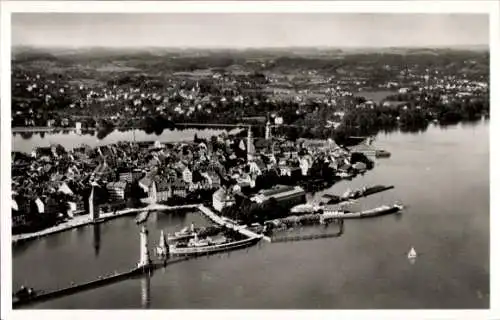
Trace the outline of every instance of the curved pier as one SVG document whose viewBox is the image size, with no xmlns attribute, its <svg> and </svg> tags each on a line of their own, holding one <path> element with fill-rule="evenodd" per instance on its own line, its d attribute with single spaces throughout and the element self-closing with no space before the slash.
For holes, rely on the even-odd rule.
<svg viewBox="0 0 500 320">
<path fill-rule="evenodd" d="M 143 268 L 137 267 L 127 271 L 119 272 L 80 284 L 74 284 L 64 288 L 44 292 L 42 291 L 31 297 L 26 299 L 21 299 L 13 298 L 12 303 L 13 308 L 17 308 L 26 305 L 49 300 L 83 291 L 97 288 L 130 278 L 137 277 L 155 270 L 167 267 L 169 265 L 196 258 L 191 256 L 187 256 L 185 257 L 177 257 L 172 259 L 170 258 L 165 261 L 157 261 L 153 262 L 148 266 Z"/>
<path fill-rule="evenodd" d="M 261 238 L 269 242 L 271 242 L 269 238 L 260 234 L 258 234 L 246 228 L 247 227 L 237 225 L 233 223 L 226 219 L 224 219 L 216 214 L 211 210 L 202 204 L 198 206 L 198 209 L 206 216 L 211 220 L 216 223 L 236 231 L 249 238 Z"/>
<path fill-rule="evenodd" d="M 143 269 L 135 268 L 128 271 L 123 272 L 110 275 L 105 277 L 101 277 L 97 279 L 83 283 L 79 284 L 72 285 L 68 287 L 51 291 L 45 292 L 41 292 L 29 298 L 24 299 L 20 299 L 14 298 L 12 304 L 13 308 L 20 307 L 20 306 L 34 303 L 48 300 L 86 290 L 109 284 L 113 283 L 126 278 L 143 273 Z"/>
</svg>

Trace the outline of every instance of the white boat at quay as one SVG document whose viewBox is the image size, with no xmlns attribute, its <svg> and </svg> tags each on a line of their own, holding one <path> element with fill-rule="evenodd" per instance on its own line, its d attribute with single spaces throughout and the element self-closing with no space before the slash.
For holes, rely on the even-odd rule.
<svg viewBox="0 0 500 320">
<path fill-rule="evenodd" d="M 181 256 L 198 255 L 209 254 L 242 248 L 255 244 L 262 239 L 262 235 L 258 237 L 252 237 L 241 240 L 233 241 L 228 241 L 227 239 L 223 239 L 216 241 L 211 241 L 210 239 L 206 239 L 200 240 L 196 238 L 190 240 L 187 244 L 183 245 L 179 243 L 169 245 L 169 251 L 171 256 Z"/>
<path fill-rule="evenodd" d="M 312 204 L 311 203 L 307 203 L 305 204 L 301 204 L 297 205 L 290 209 L 290 212 L 294 214 L 314 213 L 317 212 L 321 209 L 321 206 Z"/>
<path fill-rule="evenodd" d="M 336 219 L 334 218 L 343 219 L 366 218 L 379 216 L 394 213 L 401 211 L 404 207 L 398 204 L 395 204 L 391 206 L 385 205 L 372 209 L 359 212 L 352 212 L 341 210 L 336 209 L 328 210 L 328 206 L 324 208 L 324 212 L 321 219 Z"/>
<path fill-rule="evenodd" d="M 194 238 L 196 234 L 196 229 L 193 224 L 190 225 L 192 226 L 183 228 L 181 231 L 177 232 L 176 231 L 173 235 L 169 234 L 167 236 L 167 240 L 170 242 L 180 241 L 184 240 L 188 240 Z"/>
</svg>

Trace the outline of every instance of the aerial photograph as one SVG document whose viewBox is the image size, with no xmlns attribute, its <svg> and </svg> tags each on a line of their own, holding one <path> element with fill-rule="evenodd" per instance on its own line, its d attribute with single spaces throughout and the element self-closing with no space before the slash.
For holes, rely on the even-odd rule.
<svg viewBox="0 0 500 320">
<path fill-rule="evenodd" d="M 12 309 L 486 309 L 490 309 L 490 70 L 489 15 L 473 13 L 116 13 L 18 13 L 11 14 L 11 182 L 10 217 L 12 260 Z"/>
</svg>

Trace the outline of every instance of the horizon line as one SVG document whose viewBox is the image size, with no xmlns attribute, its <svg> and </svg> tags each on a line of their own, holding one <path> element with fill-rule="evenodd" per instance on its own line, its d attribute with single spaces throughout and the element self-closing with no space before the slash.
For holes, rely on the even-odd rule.
<svg viewBox="0 0 500 320">
<path fill-rule="evenodd" d="M 48 46 L 44 46 L 29 44 L 19 44 L 11 45 L 11 49 L 20 48 L 51 49 L 178 49 L 201 49 L 208 50 L 212 49 L 221 50 L 237 50 L 260 49 L 287 49 L 291 48 L 298 49 L 335 49 L 339 50 L 346 49 L 425 49 L 470 48 L 479 48 L 477 47 L 489 48 L 491 44 L 487 43 L 485 44 L 475 44 L 433 45 L 401 45 L 403 46 L 393 45 L 367 46 L 356 45 L 334 46 L 325 45 L 319 46 L 306 46 L 302 45 L 292 46 L 237 46 L 233 47 L 225 46 L 163 46 L 159 45 L 137 46 L 104 46 L 100 45 L 78 46 L 65 45 Z"/>
</svg>

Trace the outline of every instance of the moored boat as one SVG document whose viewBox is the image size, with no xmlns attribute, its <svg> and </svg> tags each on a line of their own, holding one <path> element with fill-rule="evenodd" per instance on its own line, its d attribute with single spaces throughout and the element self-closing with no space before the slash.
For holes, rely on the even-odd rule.
<svg viewBox="0 0 500 320">
<path fill-rule="evenodd" d="M 290 212 L 295 214 L 306 213 L 312 213 L 317 212 L 320 208 L 319 206 L 308 203 L 304 204 L 301 204 L 297 205 L 290 209 Z"/>
<path fill-rule="evenodd" d="M 378 158 L 386 158 L 391 156 L 391 153 L 385 150 L 376 150 L 375 155 Z"/>
<path fill-rule="evenodd" d="M 177 232 L 176 231 L 173 235 L 169 234 L 167 236 L 167 240 L 171 242 L 174 241 L 179 241 L 188 240 L 194 238 L 198 230 L 194 227 L 194 223 L 190 225 L 192 226 L 183 228 L 181 231 Z"/>
<path fill-rule="evenodd" d="M 136 223 L 139 224 L 146 222 L 149 216 L 150 212 L 149 210 L 146 210 L 139 213 L 136 218 Z"/>
<path fill-rule="evenodd" d="M 323 214 L 323 219 L 329 219 L 338 218 L 342 219 L 359 218 L 363 218 L 374 217 L 394 213 L 401 211 L 403 209 L 403 205 L 395 204 L 391 206 L 385 205 L 372 209 L 359 212 L 350 212 L 346 210 L 326 210 Z"/>
<path fill-rule="evenodd" d="M 255 244 L 260 241 L 262 237 L 253 237 L 241 240 L 231 241 L 228 239 L 224 238 L 217 240 L 205 239 L 201 240 L 197 239 L 191 239 L 189 243 L 180 243 L 172 244 L 169 246 L 170 256 L 184 256 L 195 255 L 210 254 L 215 253 L 242 248 Z"/>
</svg>

